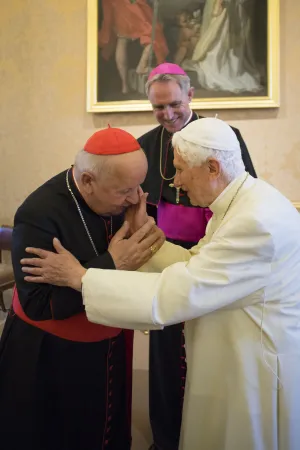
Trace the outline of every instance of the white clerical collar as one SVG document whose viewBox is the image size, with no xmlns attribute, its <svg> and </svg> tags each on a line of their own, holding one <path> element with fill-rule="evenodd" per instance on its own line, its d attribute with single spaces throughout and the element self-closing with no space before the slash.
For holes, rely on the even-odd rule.
<svg viewBox="0 0 300 450">
<path fill-rule="evenodd" d="M 189 116 L 189 117 L 185 123 L 184 124 L 182 128 L 183 128 L 191 121 L 193 113 L 192 109 Z M 169 132 L 169 134 L 173 135 L 173 133 Z M 165 131 L 165 128 L 164 129 Z"/>
<path fill-rule="evenodd" d="M 193 113 L 192 109 L 190 115 L 188 119 L 184 124 L 184 127 L 189 123 L 192 117 Z"/>
<path fill-rule="evenodd" d="M 226 209 L 228 206 L 240 185 L 244 182 L 248 174 L 244 171 L 243 173 L 236 178 L 231 182 L 229 184 L 222 192 L 214 201 L 209 207 L 210 210 L 216 215 L 222 214 Z"/>
</svg>

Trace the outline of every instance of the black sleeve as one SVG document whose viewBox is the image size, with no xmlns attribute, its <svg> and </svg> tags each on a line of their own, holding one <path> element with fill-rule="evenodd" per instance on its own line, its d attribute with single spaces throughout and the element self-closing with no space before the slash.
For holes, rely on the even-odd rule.
<svg viewBox="0 0 300 450">
<path fill-rule="evenodd" d="M 102 255 L 97 256 L 90 261 L 83 265 L 86 269 L 93 268 L 115 270 L 115 265 L 113 259 L 108 251 L 105 252 L 101 254 Z"/>
<path fill-rule="evenodd" d="M 153 144 L 154 146 L 157 138 L 157 131 L 159 127 L 158 127 L 153 130 L 144 134 L 137 139 L 138 142 L 140 146 L 144 151 L 148 160 L 149 154 L 153 148 Z"/>
<path fill-rule="evenodd" d="M 31 257 L 25 251 L 26 246 L 35 247 L 53 251 L 53 247 L 52 242 L 54 237 L 59 235 L 55 229 L 51 230 L 52 226 L 46 227 L 48 231 L 43 227 L 35 226 L 33 224 L 15 220 L 15 225 L 13 233 L 13 237 L 12 260 L 14 269 L 16 284 L 20 301 L 26 315 L 33 320 L 64 319 L 76 314 L 84 310 L 83 302 L 81 293 L 70 288 L 54 286 L 46 284 L 37 284 L 24 281 L 24 274 L 20 260 L 25 257 Z M 109 253 L 105 252 L 84 265 L 87 268 L 115 269 L 113 261 Z"/>
<path fill-rule="evenodd" d="M 144 135 L 143 135 L 137 139 L 138 142 L 141 148 L 142 149 L 143 149 L 147 157 L 147 148 L 146 139 L 144 139 Z"/>
<path fill-rule="evenodd" d="M 142 149 L 144 142 L 143 137 L 145 136 L 143 135 L 141 136 L 137 139 L 137 140 L 139 144 L 141 147 Z"/>
<path fill-rule="evenodd" d="M 239 130 L 235 128 L 234 129 L 235 133 L 239 141 L 241 149 L 242 158 L 245 166 L 245 170 L 252 176 L 256 178 L 257 176 L 256 172 L 246 145 Z"/>
<path fill-rule="evenodd" d="M 150 204 L 145 205 L 147 206 L 147 212 L 148 216 L 153 217 L 156 222 L 157 220 L 157 206 Z"/>
</svg>

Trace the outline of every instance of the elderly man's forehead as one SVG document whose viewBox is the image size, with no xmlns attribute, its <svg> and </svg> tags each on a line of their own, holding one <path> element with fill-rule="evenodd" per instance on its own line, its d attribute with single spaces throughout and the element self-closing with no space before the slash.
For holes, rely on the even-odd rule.
<svg viewBox="0 0 300 450">
<path fill-rule="evenodd" d="M 117 176 L 124 175 L 132 176 L 135 172 L 147 170 L 148 165 L 146 156 L 143 150 L 141 149 L 134 152 L 121 155 L 115 155 L 114 157 L 110 157 L 110 161 L 111 165 L 110 164 L 111 172 L 112 176 Z"/>
</svg>

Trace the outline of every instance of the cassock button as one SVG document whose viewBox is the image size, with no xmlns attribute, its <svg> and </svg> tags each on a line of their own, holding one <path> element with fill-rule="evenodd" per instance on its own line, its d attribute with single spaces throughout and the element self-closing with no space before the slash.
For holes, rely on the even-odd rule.
<svg viewBox="0 0 300 450">
<path fill-rule="evenodd" d="M 109 219 L 107 222 L 107 225 L 111 225 L 109 224 L 111 223 Z"/>
<path fill-rule="evenodd" d="M 112 235 L 111 234 L 108 236 L 109 240 L 113 239 L 112 238 Z"/>
</svg>

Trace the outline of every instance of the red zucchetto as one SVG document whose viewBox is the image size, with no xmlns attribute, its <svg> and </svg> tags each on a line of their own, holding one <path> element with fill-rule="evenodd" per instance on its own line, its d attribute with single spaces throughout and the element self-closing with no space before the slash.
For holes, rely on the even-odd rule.
<svg viewBox="0 0 300 450">
<path fill-rule="evenodd" d="M 108 128 L 95 132 L 87 141 L 84 147 L 84 150 L 89 153 L 97 155 L 115 155 L 133 152 L 139 150 L 140 146 L 137 140 L 129 133 L 123 130 L 118 128 L 114 128 L 109 126 Z"/>
</svg>

